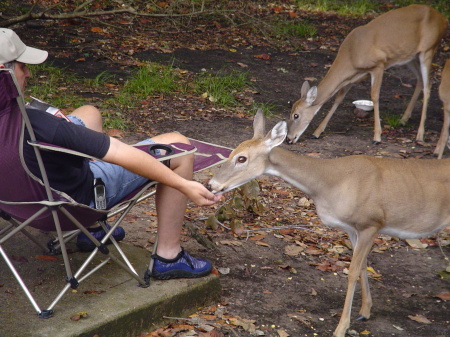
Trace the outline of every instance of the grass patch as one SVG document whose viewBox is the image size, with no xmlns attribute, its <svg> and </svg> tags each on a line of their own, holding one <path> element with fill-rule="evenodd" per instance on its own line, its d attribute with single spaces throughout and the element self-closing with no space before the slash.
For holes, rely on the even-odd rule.
<svg viewBox="0 0 450 337">
<path fill-rule="evenodd" d="M 448 18 L 446 19 L 450 19 L 450 4 L 448 0 L 415 0 L 417 1 L 409 0 L 398 0 L 400 1 L 396 1 L 396 5 L 398 5 L 398 7 L 404 7 L 413 4 L 425 4 L 430 6 L 434 8 L 440 12 Z"/>
<path fill-rule="evenodd" d="M 234 71 L 228 74 L 226 74 L 221 71 L 216 74 L 213 74 L 205 72 L 198 74 L 195 80 L 194 87 L 194 91 L 199 94 L 208 99 L 212 102 L 225 107 L 232 107 L 240 104 L 236 98 L 235 94 L 246 88 L 251 86 L 250 78 L 248 72 L 242 72 Z"/>
<path fill-rule="evenodd" d="M 254 102 L 251 107 L 250 112 L 252 115 L 256 114 L 257 110 L 260 109 L 262 110 L 265 116 L 273 116 L 277 114 L 277 111 L 281 110 L 281 107 L 275 104 L 271 103 L 266 103 Z"/>
<path fill-rule="evenodd" d="M 126 82 L 122 91 L 118 96 L 118 102 L 123 105 L 132 105 L 134 101 L 137 101 L 148 98 L 148 96 L 168 94 L 173 93 L 181 89 L 180 78 L 177 73 L 176 69 L 171 66 L 164 66 L 154 63 L 150 63 L 138 69 L 138 71 Z"/>
<path fill-rule="evenodd" d="M 296 22 L 292 21 L 276 21 L 272 27 L 274 35 L 278 37 L 282 36 L 285 37 L 303 37 L 308 38 L 316 36 L 317 31 L 316 27 L 310 23 L 306 21 L 300 21 Z"/>
<path fill-rule="evenodd" d="M 33 76 L 28 80 L 26 92 L 29 96 L 32 96 L 44 101 L 56 107 L 72 107 L 74 108 L 85 104 L 83 98 L 73 92 L 70 88 L 77 80 L 76 76 L 67 72 L 65 69 L 56 67 L 51 64 L 42 64 L 38 65 L 28 65 Z"/>
<path fill-rule="evenodd" d="M 386 125 L 390 125 L 389 126 L 394 128 L 400 126 L 401 124 L 400 125 L 401 116 L 391 113 L 389 113 L 382 118 L 382 119 Z"/>
<path fill-rule="evenodd" d="M 319 1 L 311 0 L 297 0 L 297 5 L 299 8 L 314 11 L 332 11 L 344 15 L 356 15 L 358 16 L 363 15 L 370 11 L 377 11 L 381 8 L 377 1 L 365 0 L 317 0 Z"/>
</svg>

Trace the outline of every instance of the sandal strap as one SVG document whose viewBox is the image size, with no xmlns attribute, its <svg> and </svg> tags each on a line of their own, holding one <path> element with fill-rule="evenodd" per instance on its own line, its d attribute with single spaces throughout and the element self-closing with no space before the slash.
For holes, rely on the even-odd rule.
<svg viewBox="0 0 450 337">
<path fill-rule="evenodd" d="M 194 269 L 194 267 L 193 263 L 189 254 L 185 254 L 185 252 L 183 248 L 181 248 L 181 250 L 175 258 L 171 259 L 167 259 L 160 256 L 156 254 L 151 255 L 151 257 L 165 263 L 174 263 L 181 259 L 184 255 L 186 263 L 193 269 Z"/>
</svg>

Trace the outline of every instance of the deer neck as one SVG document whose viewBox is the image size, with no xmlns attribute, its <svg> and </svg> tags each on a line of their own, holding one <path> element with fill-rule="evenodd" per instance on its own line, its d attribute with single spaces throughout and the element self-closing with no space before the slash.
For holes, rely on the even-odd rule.
<svg viewBox="0 0 450 337">
<path fill-rule="evenodd" d="M 356 78 L 360 79 L 359 73 L 352 65 L 349 61 L 348 57 L 344 58 L 338 55 L 330 68 L 325 76 L 322 80 L 317 87 L 317 97 L 315 101 L 314 100 L 314 105 L 323 105 L 341 89 L 351 83 L 355 82 Z"/>
<path fill-rule="evenodd" d="M 332 165 L 326 165 L 327 159 L 323 159 L 311 158 L 300 155 L 279 147 L 274 147 L 269 155 L 268 162 L 269 162 L 266 174 L 277 176 L 283 179 L 287 182 L 296 187 L 313 198 L 326 186 L 331 186 L 333 183 L 334 169 Z"/>
</svg>

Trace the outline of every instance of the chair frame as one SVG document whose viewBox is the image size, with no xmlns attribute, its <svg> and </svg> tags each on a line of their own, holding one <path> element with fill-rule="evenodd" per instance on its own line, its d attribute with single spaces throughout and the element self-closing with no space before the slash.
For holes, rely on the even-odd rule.
<svg viewBox="0 0 450 337">
<path fill-rule="evenodd" d="M 107 234 L 101 241 L 96 240 L 89 231 L 71 212 L 73 208 L 77 209 L 92 210 L 87 206 L 78 203 L 68 196 L 51 188 L 48 179 L 40 151 L 47 150 L 63 152 L 91 158 L 82 153 L 37 141 L 26 112 L 26 105 L 17 81 L 12 70 L 6 69 L 0 69 L 0 75 L 5 71 L 10 73 L 16 87 L 17 93 L 16 101 L 21 113 L 22 121 L 21 137 L 23 137 L 24 129 L 28 130 L 31 140 L 29 144 L 33 146 L 41 173 L 42 179 L 35 177 L 28 169 L 24 163 L 21 150 L 19 150 L 23 168 L 31 178 L 45 190 L 46 200 L 19 202 L 0 200 L 0 216 L 10 223 L 0 231 L 0 254 L 24 292 L 40 318 L 48 318 L 54 316 L 54 308 L 69 288 L 76 289 L 80 283 L 111 261 L 115 263 L 136 280 L 141 287 L 149 287 L 153 263 L 151 258 L 143 278 L 139 276 L 112 235 L 113 232 L 136 204 L 154 195 L 156 191 L 157 182 L 151 181 L 133 193 L 131 197 L 108 210 L 93 210 L 97 219 Z M 45 309 L 38 305 L 36 301 L 3 248 L 6 241 L 19 232 L 25 235 L 47 254 L 62 253 L 66 275 L 66 284 L 53 301 Z M 83 264 L 74 271 L 69 259 L 66 244 L 70 240 L 76 237 L 81 231 L 96 244 L 96 248 L 89 255 Z M 33 235 L 26 231 L 26 226 L 33 226 L 33 222 L 45 212 L 50 212 L 56 234 L 56 239 L 49 242 L 46 247 L 33 237 Z M 195 146 L 178 143 L 169 145 L 173 153 L 156 158 L 167 165 L 172 158 L 192 153 L 197 150 Z M 18 220 L 3 209 L 10 205 L 27 208 L 32 205 L 41 207 L 32 216 L 23 221 Z M 211 164 L 207 164 L 202 169 L 219 164 L 226 159 L 231 149 L 219 146 L 222 152 Z M 91 269 L 85 271 L 98 252 L 102 253 L 107 258 Z M 119 214 L 108 232 L 105 224 L 105 220 Z M 74 230 L 66 231 L 60 223 L 67 222 L 67 218 L 72 223 Z M 110 239 L 117 252 L 117 256 L 105 245 Z M 148 150 L 149 144 L 137 146 L 142 150 Z M 199 144 L 215 145 L 193 140 Z"/>
</svg>

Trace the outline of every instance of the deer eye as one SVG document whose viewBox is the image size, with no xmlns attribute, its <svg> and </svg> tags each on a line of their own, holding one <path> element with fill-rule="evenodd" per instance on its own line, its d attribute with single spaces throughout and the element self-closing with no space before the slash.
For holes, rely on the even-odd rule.
<svg viewBox="0 0 450 337">
<path fill-rule="evenodd" d="M 294 119 L 298 119 L 299 118 L 299 114 L 295 114 L 293 115 Z"/>
<path fill-rule="evenodd" d="M 248 160 L 247 159 L 245 156 L 240 156 L 237 158 L 237 162 L 240 163 L 244 163 Z"/>
</svg>

